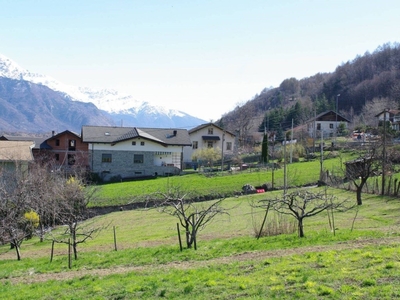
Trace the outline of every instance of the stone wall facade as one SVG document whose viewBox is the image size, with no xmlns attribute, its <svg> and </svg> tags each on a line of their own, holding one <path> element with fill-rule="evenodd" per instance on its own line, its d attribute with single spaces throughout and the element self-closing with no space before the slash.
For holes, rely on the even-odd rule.
<svg viewBox="0 0 400 300">
<path fill-rule="evenodd" d="M 159 176 L 176 175 L 180 174 L 180 169 L 175 166 L 165 165 L 167 166 L 156 166 L 154 163 L 154 156 L 153 152 L 139 151 L 116 151 L 94 150 L 90 152 L 90 159 L 89 157 L 92 172 L 97 174 L 105 181 L 109 181 L 118 178 L 124 179 L 129 178 L 155 176 Z M 134 162 L 134 155 L 136 154 L 143 155 L 143 162 Z M 103 154 L 111 154 L 111 158 L 108 162 L 103 161 Z"/>
</svg>

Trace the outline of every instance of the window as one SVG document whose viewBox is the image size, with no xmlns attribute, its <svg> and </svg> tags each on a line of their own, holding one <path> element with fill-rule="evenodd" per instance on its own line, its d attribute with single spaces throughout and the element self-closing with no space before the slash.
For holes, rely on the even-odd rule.
<svg viewBox="0 0 400 300">
<path fill-rule="evenodd" d="M 317 130 L 321 130 L 321 123 L 317 123 Z"/>
<path fill-rule="evenodd" d="M 208 134 L 211 134 L 212 136 L 213 132 L 213 128 L 208 128 Z"/>
<path fill-rule="evenodd" d="M 334 128 L 333 123 L 330 123 L 329 125 L 330 129 L 333 129 Z"/>
<path fill-rule="evenodd" d="M 135 146 L 136 145 L 136 141 L 132 141 L 132 146 Z"/>
<path fill-rule="evenodd" d="M 134 154 L 134 161 L 135 165 L 137 163 L 143 163 L 144 159 L 144 155 L 142 154 Z"/>
<path fill-rule="evenodd" d="M 226 150 L 232 150 L 232 142 L 227 142 L 226 145 Z"/>
<path fill-rule="evenodd" d="M 58 139 L 57 138 L 55 142 L 56 146 L 60 146 L 60 140 Z"/>
<path fill-rule="evenodd" d="M 59 161 L 59 154 L 55 154 L 55 160 L 58 161 Z"/>
<path fill-rule="evenodd" d="M 208 149 L 209 148 L 213 148 L 213 142 L 212 141 L 208 141 L 207 144 Z"/>
<path fill-rule="evenodd" d="M 192 145 L 192 149 L 198 149 L 198 141 L 193 141 Z"/>
<path fill-rule="evenodd" d="M 68 147 L 69 145 L 68 150 L 71 151 L 75 151 L 76 141 L 77 140 L 69 140 Z"/>
<path fill-rule="evenodd" d="M 68 165 L 74 165 L 75 163 L 75 159 L 74 155 L 70 154 L 68 154 Z"/>
<path fill-rule="evenodd" d="M 112 155 L 110 154 L 102 154 L 102 162 L 105 163 L 111 163 L 112 161 Z"/>
<path fill-rule="evenodd" d="M 140 144 L 142 145 L 140 146 L 142 146 L 146 145 L 145 144 L 144 140 L 143 142 L 142 140 Z"/>
</svg>

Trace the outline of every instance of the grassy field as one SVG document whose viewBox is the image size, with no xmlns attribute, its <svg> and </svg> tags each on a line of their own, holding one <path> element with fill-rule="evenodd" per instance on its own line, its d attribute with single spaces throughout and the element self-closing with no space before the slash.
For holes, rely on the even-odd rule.
<svg viewBox="0 0 400 300">
<path fill-rule="evenodd" d="M 163 177 L 142 181 L 135 181 L 107 184 L 98 186 L 99 191 L 96 202 L 90 205 L 95 206 L 122 205 L 134 202 L 140 202 L 145 200 L 149 197 L 154 198 L 160 197 L 157 193 L 166 191 L 171 186 L 179 187 L 181 190 L 189 192 L 191 197 L 197 198 L 208 196 L 213 198 L 234 196 L 242 191 L 242 187 L 246 184 L 250 184 L 254 186 L 260 186 L 266 183 L 272 184 L 272 177 L 274 177 L 274 188 L 281 188 L 284 184 L 284 169 L 282 165 L 281 167 L 273 172 L 272 169 L 249 169 L 245 171 L 234 173 L 225 172 L 223 173 L 218 172 L 210 174 L 192 173 L 183 176 Z M 286 166 L 287 172 L 287 184 L 290 186 L 302 186 L 308 184 L 314 184 L 318 182 L 320 171 L 320 160 L 316 159 L 311 161 L 289 164 Z M 341 168 L 341 161 L 339 158 L 329 158 L 330 151 L 325 154 L 324 168 L 329 170 Z M 347 153 L 346 160 L 354 157 L 355 153 Z"/>
<path fill-rule="evenodd" d="M 93 240 L 79 246 L 79 259 L 72 262 L 72 269 L 68 268 L 66 245 L 56 244 L 54 261 L 49 263 L 51 244 L 48 240 L 42 243 L 35 238 L 22 244 L 22 261 L 16 261 L 14 252 L 7 246 L 0 246 L 0 299 L 9 299 L 218 299 L 391 299 L 400 297 L 400 200 L 373 195 L 364 195 L 364 205 L 353 210 L 335 214 L 335 234 L 331 231 L 326 212 L 305 221 L 305 238 L 299 239 L 295 233 L 273 236 L 256 239 L 255 235 L 264 215 L 264 211 L 252 208 L 250 203 L 281 194 L 276 192 L 229 198 L 221 202 L 230 214 L 218 216 L 198 235 L 197 250 L 187 249 L 180 251 L 176 234 L 177 219 L 154 209 L 123 211 L 96 217 L 86 222 L 84 226 L 105 227 Z M 349 199 L 355 202 L 355 194 L 341 190 L 327 189 L 339 199 Z M 114 248 L 113 227 L 116 231 L 118 252 Z M 269 223 L 276 219 L 270 214 Z M 198 205 L 209 205 L 208 201 Z"/>
</svg>

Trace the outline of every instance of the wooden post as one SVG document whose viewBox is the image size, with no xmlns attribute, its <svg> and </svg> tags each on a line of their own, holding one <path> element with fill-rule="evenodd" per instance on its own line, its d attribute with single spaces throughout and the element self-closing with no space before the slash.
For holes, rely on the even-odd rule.
<svg viewBox="0 0 400 300">
<path fill-rule="evenodd" d="M 352 222 L 351 231 L 352 232 L 354 228 L 354 224 L 357 217 L 358 211 L 359 211 L 358 206 L 354 217 L 354 218 Z"/>
<path fill-rule="evenodd" d="M 116 236 L 116 231 L 115 226 L 113 226 L 113 230 L 114 240 L 114 250 L 117 251 L 117 247 Z"/>
<path fill-rule="evenodd" d="M 68 239 L 68 268 L 71 269 L 71 239 Z"/>
<path fill-rule="evenodd" d="M 335 237 L 336 230 L 335 232 L 335 228 L 334 213 L 332 199 L 331 197 L 331 207 L 332 223 L 333 234 Z"/>
<path fill-rule="evenodd" d="M 177 229 L 179 243 L 180 249 L 181 252 L 183 250 L 182 245 L 181 237 L 180 232 L 179 223 L 177 223 Z"/>
<path fill-rule="evenodd" d="M 197 233 L 194 229 L 195 223 L 195 217 L 193 213 L 192 218 L 192 230 L 193 240 L 194 246 L 194 250 L 197 250 L 197 246 L 196 237 Z"/>
<path fill-rule="evenodd" d="M 265 224 L 267 217 L 270 205 L 270 203 L 269 201 L 266 211 L 261 227 L 257 237 L 257 241 L 259 239 L 262 233 L 262 230 Z"/>
<path fill-rule="evenodd" d="M 55 243 L 53 239 L 51 249 L 51 254 L 50 263 L 51 263 L 53 259 L 54 249 L 54 245 Z"/>
</svg>

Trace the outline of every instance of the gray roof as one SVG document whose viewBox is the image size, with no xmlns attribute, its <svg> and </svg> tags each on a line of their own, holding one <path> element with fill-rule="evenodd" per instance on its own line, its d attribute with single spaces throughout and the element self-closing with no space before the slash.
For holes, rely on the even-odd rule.
<svg viewBox="0 0 400 300">
<path fill-rule="evenodd" d="M 308 123 L 316 121 L 322 121 L 320 120 L 327 121 L 336 121 L 336 114 L 337 116 L 337 122 L 344 122 L 351 123 L 351 121 L 346 118 L 338 113 L 335 112 L 331 110 L 327 111 L 326 111 L 319 114 L 313 118 L 307 121 L 306 123 Z"/>
<path fill-rule="evenodd" d="M 197 131 L 207 127 L 212 126 L 217 128 L 221 130 L 222 131 L 224 131 L 229 134 L 233 136 L 235 136 L 235 134 L 231 132 L 226 130 L 219 126 L 214 123 L 210 122 L 211 123 L 207 123 L 199 125 L 189 130 L 189 134 L 191 134 Z"/>
<path fill-rule="evenodd" d="M 34 143 L 34 145 L 33 149 L 43 149 L 42 144 L 44 145 L 45 140 L 46 142 L 47 137 L 36 137 L 22 136 L 18 136 L 2 135 L 1 137 L 0 135 L 0 140 L 17 141 L 29 141 Z"/>
<path fill-rule="evenodd" d="M 125 127 L 94 126 L 82 126 L 82 131 L 81 136 L 83 142 L 92 143 L 108 143 L 115 144 L 127 140 L 139 138 L 143 138 L 149 140 L 165 145 L 191 146 L 190 138 L 187 129 L 171 129 L 159 128 Z"/>
<path fill-rule="evenodd" d="M 33 141 L 20 141 L 0 140 L 0 161 L 32 161 L 33 157 L 32 153 Z"/>
</svg>

